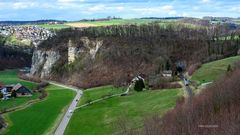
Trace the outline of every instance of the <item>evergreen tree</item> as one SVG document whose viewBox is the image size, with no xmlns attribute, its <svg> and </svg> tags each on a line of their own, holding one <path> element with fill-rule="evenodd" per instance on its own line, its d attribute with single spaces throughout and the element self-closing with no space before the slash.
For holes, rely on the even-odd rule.
<svg viewBox="0 0 240 135">
<path fill-rule="evenodd" d="M 145 89 L 145 85 L 143 80 L 141 79 L 140 79 L 137 81 L 136 82 L 134 86 L 134 90 L 139 92 L 143 90 L 144 87 Z"/>
</svg>

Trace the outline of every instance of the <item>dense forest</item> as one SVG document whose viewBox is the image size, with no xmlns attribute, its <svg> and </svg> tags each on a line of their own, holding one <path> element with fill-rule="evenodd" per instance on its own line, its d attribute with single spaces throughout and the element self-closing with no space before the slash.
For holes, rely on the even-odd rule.
<svg viewBox="0 0 240 135">
<path fill-rule="evenodd" d="M 198 63 L 202 63 L 231 56 L 236 55 L 240 47 L 240 35 L 238 30 L 231 30 L 224 25 L 212 25 L 204 27 L 194 27 L 194 28 L 179 24 L 170 24 L 163 27 L 156 23 L 150 23 L 152 24 L 138 25 L 108 26 L 106 27 L 95 27 L 83 29 L 76 29 L 72 28 L 59 31 L 56 36 L 42 43 L 38 49 L 45 50 L 55 50 L 60 51 L 62 57 L 55 65 L 52 72 L 52 78 L 59 79 L 61 81 L 68 82 L 81 87 L 89 87 L 107 84 L 113 84 L 123 85 L 130 81 L 135 76 L 142 73 L 147 79 L 151 78 L 155 79 L 163 70 L 171 70 L 175 71 L 177 63 L 183 63 L 187 66 Z M 68 44 L 70 40 L 75 46 L 80 48 L 80 50 L 87 50 L 83 45 L 84 43 L 81 39 L 81 37 L 87 37 L 91 40 L 103 40 L 103 45 L 97 53 L 95 59 L 90 59 L 89 55 L 81 54 L 74 63 L 68 65 L 67 56 Z"/>
<path fill-rule="evenodd" d="M 12 68 L 19 68 L 32 65 L 31 64 L 31 60 L 32 54 L 31 54 L 24 52 L 24 48 L 18 47 L 6 46 L 4 45 L 5 39 L 4 37 L 0 37 L 0 70 L 2 70 Z"/>
</svg>

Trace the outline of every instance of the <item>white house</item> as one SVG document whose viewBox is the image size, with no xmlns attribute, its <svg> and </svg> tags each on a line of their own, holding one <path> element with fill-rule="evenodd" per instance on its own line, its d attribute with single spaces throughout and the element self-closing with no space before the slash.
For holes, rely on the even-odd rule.
<svg viewBox="0 0 240 135">
<path fill-rule="evenodd" d="M 172 71 L 170 70 L 166 70 L 162 72 L 162 76 L 167 77 L 172 77 Z"/>
</svg>

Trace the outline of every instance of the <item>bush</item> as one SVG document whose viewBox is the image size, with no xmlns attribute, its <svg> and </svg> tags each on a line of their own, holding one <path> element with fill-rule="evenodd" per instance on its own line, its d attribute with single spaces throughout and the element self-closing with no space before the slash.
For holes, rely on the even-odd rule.
<svg viewBox="0 0 240 135">
<path fill-rule="evenodd" d="M 187 71 L 189 76 L 191 76 L 196 70 L 200 68 L 202 64 L 200 63 L 195 63 L 197 64 L 193 64 L 188 67 Z"/>
<path fill-rule="evenodd" d="M 49 84 L 50 83 L 44 81 L 39 83 L 38 83 L 36 87 L 36 90 L 40 90 L 48 86 Z"/>
<path fill-rule="evenodd" d="M 41 94 L 39 97 L 40 100 L 44 99 L 47 95 L 47 94 L 46 90 L 42 89 L 39 90 L 39 91 Z"/>
<path fill-rule="evenodd" d="M 85 102 L 87 104 L 91 104 L 92 100 L 90 99 L 89 99 Z"/>
<path fill-rule="evenodd" d="M 0 130 L 5 127 L 7 126 L 3 117 L 0 115 Z"/>
<path fill-rule="evenodd" d="M 134 89 L 134 90 L 139 92 L 143 90 L 144 87 L 145 89 L 145 85 L 143 80 L 141 79 L 139 79 L 139 80 L 135 82 Z"/>
<path fill-rule="evenodd" d="M 173 82 L 173 83 L 166 82 L 164 83 L 160 83 L 156 85 L 152 86 L 153 91 L 154 90 L 161 89 L 169 89 L 182 88 L 182 86 L 178 83 Z"/>
</svg>

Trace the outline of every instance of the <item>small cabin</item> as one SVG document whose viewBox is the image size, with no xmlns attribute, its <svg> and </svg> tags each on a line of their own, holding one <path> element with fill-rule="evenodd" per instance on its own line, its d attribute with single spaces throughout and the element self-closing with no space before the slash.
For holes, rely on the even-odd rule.
<svg viewBox="0 0 240 135">
<path fill-rule="evenodd" d="M 19 96 L 32 96 L 32 92 L 27 88 L 19 83 L 13 87 L 12 90 L 13 92 L 13 90 L 16 91 L 18 97 Z"/>
<path fill-rule="evenodd" d="M 162 72 L 162 76 L 165 77 L 172 77 L 172 70 L 166 70 Z"/>
</svg>

